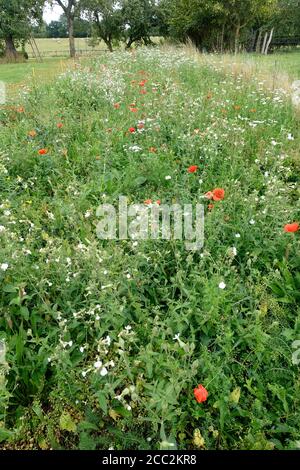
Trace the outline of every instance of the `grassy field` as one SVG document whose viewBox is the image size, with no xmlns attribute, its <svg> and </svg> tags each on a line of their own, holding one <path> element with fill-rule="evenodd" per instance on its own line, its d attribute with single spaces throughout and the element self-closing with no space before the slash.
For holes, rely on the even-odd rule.
<svg viewBox="0 0 300 470">
<path fill-rule="evenodd" d="M 46 79 L 53 79 L 53 77 L 64 70 L 68 61 L 60 59 L 50 58 L 45 60 L 41 63 L 34 60 L 30 60 L 25 63 L 9 64 L 0 64 L 0 80 L 1 80 L 8 84 L 17 84 L 26 83 L 30 82 L 30 78 L 35 75 L 38 80 L 43 81 Z"/>
<path fill-rule="evenodd" d="M 17 100 L 0 107 L 0 308 L 0 448 L 7 449 L 299 449 L 300 395 L 299 368 L 300 311 L 299 244 L 299 122 L 287 91 L 268 88 L 257 76 L 243 76 L 225 65 L 222 57 L 200 58 L 187 49 L 142 49 L 130 53 L 120 52 L 101 56 L 69 70 L 53 81 L 30 81 L 30 89 Z M 150 212 L 171 204 L 202 204 L 204 212 L 204 247 L 190 252 L 183 240 L 144 237 Z M 128 204 L 138 204 L 128 237 L 103 240 L 99 235 L 100 205 L 108 204 L 117 211 L 120 195 L 127 197 Z"/>
<path fill-rule="evenodd" d="M 262 70 L 272 76 L 281 75 L 285 74 L 294 79 L 300 79 L 300 50 L 291 51 L 291 52 L 279 53 L 279 52 L 267 55 L 248 54 L 241 54 L 236 57 L 230 56 L 229 55 L 231 64 L 237 64 L 242 63 L 247 64 L 254 69 L 254 73 L 260 73 Z M 226 61 L 226 55 L 223 55 L 221 60 Z"/>
<path fill-rule="evenodd" d="M 68 56 L 69 52 L 69 42 L 68 38 L 39 38 L 35 40 L 41 54 L 46 57 L 53 56 Z M 89 46 L 89 40 L 86 38 L 75 38 L 75 44 L 76 50 L 80 53 L 85 53 L 92 52 L 96 49 L 98 51 L 107 49 L 104 43 L 102 41 L 94 47 Z M 31 58 L 33 56 L 32 50 L 30 44 L 26 44 L 26 50 Z"/>
</svg>

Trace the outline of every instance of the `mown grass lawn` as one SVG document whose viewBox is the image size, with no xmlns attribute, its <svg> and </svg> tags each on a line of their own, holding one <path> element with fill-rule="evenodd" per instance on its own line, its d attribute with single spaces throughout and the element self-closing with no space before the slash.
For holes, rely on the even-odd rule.
<svg viewBox="0 0 300 470">
<path fill-rule="evenodd" d="M 2 448 L 67 449 L 290 449 L 299 448 L 300 390 L 298 355 L 294 347 L 300 337 L 299 292 L 299 230 L 288 234 L 283 227 L 299 221 L 299 121 L 284 90 L 268 90 L 257 80 L 244 81 L 241 77 L 198 62 L 183 49 L 147 49 L 129 53 L 119 52 L 99 58 L 64 74 L 51 83 L 34 85 L 13 104 L 1 107 L 0 115 L 0 280 L 1 284 L 0 353 L 0 436 Z M 104 203 L 117 206 L 120 194 L 150 210 L 151 204 L 205 204 L 205 239 L 202 251 L 189 252 L 181 240 L 101 240 L 96 236 L 98 206 Z M 221 197 L 211 201 L 207 193 L 219 188 Z M 200 384 L 209 394 L 195 392 Z"/>
</svg>

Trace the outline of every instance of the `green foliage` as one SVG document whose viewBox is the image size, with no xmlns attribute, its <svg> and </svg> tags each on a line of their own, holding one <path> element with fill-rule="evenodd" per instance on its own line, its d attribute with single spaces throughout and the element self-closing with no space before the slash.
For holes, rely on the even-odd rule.
<svg viewBox="0 0 300 470">
<path fill-rule="evenodd" d="M 4 38 L 4 39 L 11 36 L 14 39 L 25 40 L 30 33 L 31 27 L 31 22 L 37 23 L 41 21 L 42 13 L 42 9 L 44 4 L 44 0 L 0 0 L 0 37 Z"/>
<path fill-rule="evenodd" d="M 259 79 L 248 83 L 234 73 L 225 74 L 217 57 L 208 67 L 188 55 L 186 49 L 140 49 L 133 54 L 122 52 L 104 55 L 62 75 L 54 83 L 37 86 L 0 110 L 0 189 L 1 193 L 0 216 L 0 301 L 2 314 L 0 318 L 0 438 L 2 448 L 79 449 L 195 449 L 295 449 L 299 447 L 299 358 L 296 350 L 300 336 L 299 285 L 299 233 L 284 233 L 283 225 L 299 219 L 298 161 L 295 157 L 299 145 L 298 120 L 283 90 L 264 90 Z M 205 206 L 205 244 L 202 252 L 187 252 L 182 241 L 140 240 L 103 241 L 96 238 L 97 208 L 103 201 L 117 206 L 119 195 L 129 196 L 130 202 L 141 203 L 149 198 L 167 203 L 202 202 Z M 225 198 L 209 210 L 205 194 L 214 188 L 225 188 Z M 193 390 L 200 383 L 208 389 L 208 399 L 201 404 L 195 400 Z M 197 173 L 188 174 L 189 165 L 198 165 Z M 49 150 L 44 156 L 37 153 L 43 147 Z M 127 132 L 134 125 L 136 133 Z"/>
<path fill-rule="evenodd" d="M 151 43 L 150 35 L 153 27 L 157 26 L 157 20 L 155 2 L 154 0 L 123 0 L 121 4 L 122 6 L 122 15 L 124 27 L 124 36 L 127 41 L 127 47 L 131 46 L 133 42 L 143 40 L 146 45 L 152 44 Z"/>
<path fill-rule="evenodd" d="M 251 50 L 251 41 L 253 37 L 253 32 L 259 29 L 267 29 L 275 26 L 275 35 L 281 35 L 289 30 L 289 35 L 294 31 L 300 14 L 300 5 L 298 0 L 289 2 L 281 2 L 277 0 L 196 0 L 162 0 L 160 7 L 164 14 L 165 21 L 169 26 L 170 35 L 181 40 L 191 39 L 197 46 L 213 50 L 237 50 L 240 45 Z"/>
<path fill-rule="evenodd" d="M 121 38 L 122 26 L 122 17 L 120 9 L 118 7 L 118 1 L 106 0 L 85 0 L 83 7 L 84 11 L 88 12 L 90 17 L 90 21 L 94 21 L 95 35 L 103 40 L 111 52 L 113 48 L 113 43 L 117 41 Z"/>
</svg>

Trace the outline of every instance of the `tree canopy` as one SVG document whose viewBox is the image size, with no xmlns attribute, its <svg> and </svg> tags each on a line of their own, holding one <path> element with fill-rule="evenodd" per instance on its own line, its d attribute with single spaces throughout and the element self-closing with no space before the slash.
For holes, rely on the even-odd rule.
<svg viewBox="0 0 300 470">
<path fill-rule="evenodd" d="M 15 60 L 17 55 L 16 44 L 19 40 L 24 43 L 27 40 L 31 33 L 33 26 L 42 21 L 42 16 L 44 1 L 42 0 L 0 0 L 0 38 L 4 40 L 5 44 L 5 55 L 8 60 Z"/>
<path fill-rule="evenodd" d="M 5 44 L 5 55 L 14 59 L 16 55 L 15 43 L 28 39 L 33 27 L 37 36 L 58 37 L 69 36 L 71 57 L 76 56 L 74 37 L 85 37 L 93 34 L 94 40 L 103 40 L 111 52 L 114 46 L 122 40 L 128 49 L 135 43 L 152 44 L 151 36 L 157 35 L 172 38 L 179 41 L 191 41 L 200 49 L 211 51 L 232 51 L 247 50 L 266 51 L 273 37 L 291 37 L 300 36 L 300 0 L 47 0 L 0 0 L 0 36 Z M 62 17 L 57 21 L 53 21 L 48 25 L 42 22 L 42 11 L 45 4 L 59 5 L 62 10 Z"/>
</svg>

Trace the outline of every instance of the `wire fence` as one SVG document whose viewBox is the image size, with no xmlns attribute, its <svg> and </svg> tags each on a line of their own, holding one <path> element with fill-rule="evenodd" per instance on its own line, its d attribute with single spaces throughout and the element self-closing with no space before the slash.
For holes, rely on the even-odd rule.
<svg viewBox="0 0 300 470">
<path fill-rule="evenodd" d="M 39 51 L 42 58 L 63 57 L 69 57 L 70 53 L 69 49 L 65 49 L 63 50 L 59 50 Z M 76 55 L 79 56 L 90 56 L 97 55 L 102 53 L 106 53 L 109 51 L 105 49 L 77 49 L 76 51 Z M 28 51 L 28 55 L 30 59 L 36 57 L 34 56 L 32 51 Z"/>
</svg>

